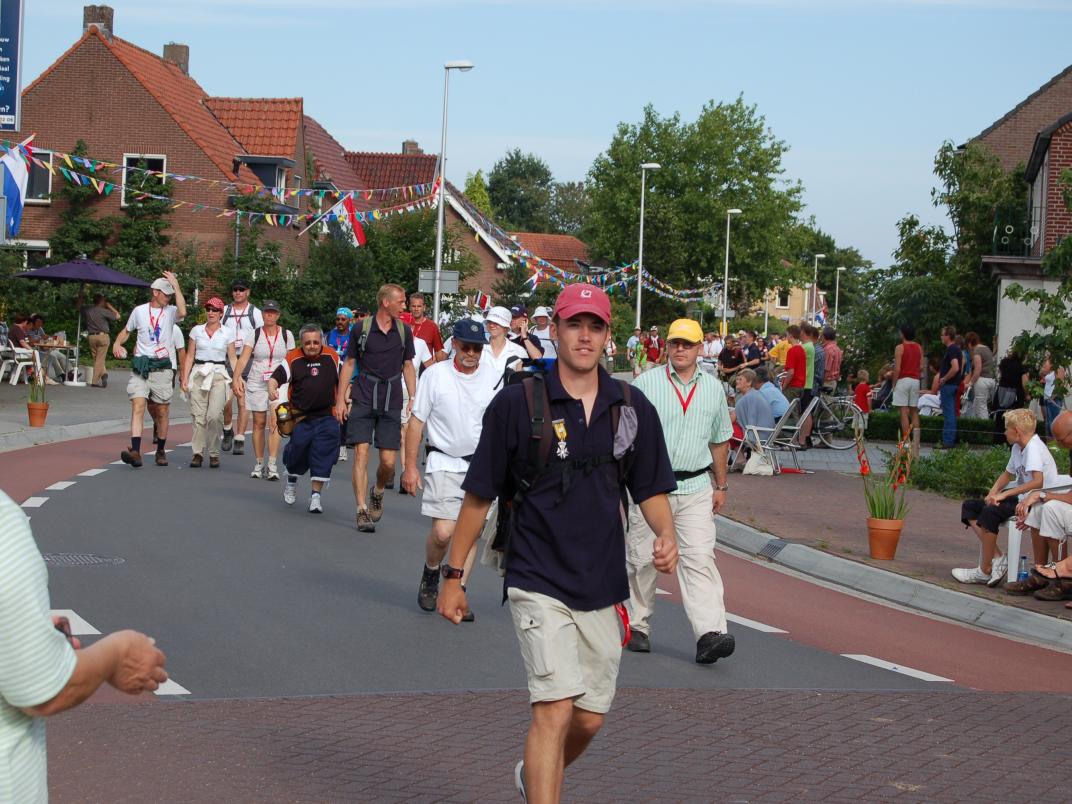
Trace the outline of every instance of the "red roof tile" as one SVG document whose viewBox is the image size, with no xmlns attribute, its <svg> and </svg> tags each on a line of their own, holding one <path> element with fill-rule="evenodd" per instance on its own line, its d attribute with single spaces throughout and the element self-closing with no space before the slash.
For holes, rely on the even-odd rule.
<svg viewBox="0 0 1072 804">
<path fill-rule="evenodd" d="M 244 148 L 246 152 L 252 155 L 285 157 L 293 159 L 297 148 L 298 132 L 303 120 L 303 98 L 242 98 L 210 97 L 205 99 L 206 106 Z"/>
<path fill-rule="evenodd" d="M 353 172 L 365 187 L 374 188 L 400 187 L 433 182 L 435 179 L 437 158 L 435 154 L 402 154 L 346 151 L 345 157 Z"/>
<path fill-rule="evenodd" d="M 306 148 L 312 153 L 315 169 L 314 180 L 331 182 L 338 190 L 362 189 L 368 186 L 355 174 L 346 158 L 345 150 L 320 123 L 310 116 L 304 115 L 304 136 Z"/>
<path fill-rule="evenodd" d="M 534 254 L 561 269 L 572 272 L 577 270 L 577 266 L 574 260 L 588 261 L 588 249 L 585 243 L 572 235 L 519 232 L 510 232 L 511 236 L 515 237 L 518 244 Z"/>
</svg>

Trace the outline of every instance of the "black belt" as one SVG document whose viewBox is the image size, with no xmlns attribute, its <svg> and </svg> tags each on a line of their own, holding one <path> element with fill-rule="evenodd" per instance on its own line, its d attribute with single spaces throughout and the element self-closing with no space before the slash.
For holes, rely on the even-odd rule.
<svg viewBox="0 0 1072 804">
<path fill-rule="evenodd" d="M 207 364 L 218 365 L 227 365 L 227 362 L 223 360 L 195 360 L 193 365 L 203 365 Z"/>
<path fill-rule="evenodd" d="M 475 454 L 476 453 L 465 456 L 454 456 L 430 444 L 426 444 L 426 452 L 429 453 L 438 452 L 452 457 L 459 458 L 468 462 L 471 461 Z"/>
<path fill-rule="evenodd" d="M 707 467 L 692 471 L 675 471 L 674 474 L 675 480 L 680 481 L 688 480 L 702 475 L 708 473 L 711 469 L 711 465 L 705 466 Z"/>
</svg>

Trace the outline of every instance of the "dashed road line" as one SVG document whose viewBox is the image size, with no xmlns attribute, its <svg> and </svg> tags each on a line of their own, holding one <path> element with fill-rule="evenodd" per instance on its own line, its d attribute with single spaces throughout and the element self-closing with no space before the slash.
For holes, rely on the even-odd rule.
<svg viewBox="0 0 1072 804">
<path fill-rule="evenodd" d="M 77 477 L 78 476 L 83 477 L 94 477 L 104 473 L 109 470 L 105 468 L 94 468 L 78 473 Z"/>
<path fill-rule="evenodd" d="M 65 616 L 69 620 L 72 636 L 93 635 L 98 635 L 100 632 L 74 611 L 69 609 L 55 609 L 50 612 L 55 616 Z"/>
<path fill-rule="evenodd" d="M 154 694 L 159 696 L 164 695 L 190 695 L 190 691 L 180 685 L 169 678 L 154 691 Z"/>
<path fill-rule="evenodd" d="M 857 654 L 841 654 L 843 657 L 902 674 L 925 681 L 938 682 L 947 682 L 952 683 L 953 679 L 942 677 L 912 668 L 906 667 L 867 655 Z"/>
<path fill-rule="evenodd" d="M 76 481 L 59 481 L 45 488 L 45 490 L 53 491 L 57 491 L 64 490 L 76 484 Z"/>
<path fill-rule="evenodd" d="M 48 501 L 50 497 L 40 497 L 34 496 L 26 499 L 20 506 L 24 508 L 38 508 Z"/>
<path fill-rule="evenodd" d="M 673 594 L 671 592 L 656 588 L 656 595 L 665 595 L 669 596 Z"/>
<path fill-rule="evenodd" d="M 747 618 L 729 613 L 726 616 L 728 621 L 765 633 L 780 634 L 789 633 L 782 629 L 772 626 Z"/>
</svg>

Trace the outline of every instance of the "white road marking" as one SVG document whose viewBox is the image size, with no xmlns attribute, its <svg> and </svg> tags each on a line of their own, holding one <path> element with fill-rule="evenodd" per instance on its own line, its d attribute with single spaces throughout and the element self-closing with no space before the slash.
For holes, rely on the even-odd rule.
<svg viewBox="0 0 1072 804">
<path fill-rule="evenodd" d="M 34 496 L 26 499 L 20 506 L 24 508 L 38 508 L 48 501 L 49 497 L 38 497 Z"/>
<path fill-rule="evenodd" d="M 65 616 L 69 621 L 72 635 L 76 636 L 100 634 L 100 631 L 95 628 L 72 610 L 68 609 L 56 609 L 51 611 L 51 614 L 57 616 Z"/>
<path fill-rule="evenodd" d="M 192 442 L 188 441 L 188 442 L 181 443 L 176 445 L 178 448 L 191 447 L 192 446 Z"/>
<path fill-rule="evenodd" d="M 96 468 L 87 470 L 78 474 L 78 476 L 85 477 L 94 477 L 104 473 L 109 470 L 103 468 Z"/>
<path fill-rule="evenodd" d="M 656 588 L 656 595 L 666 595 L 668 596 L 673 594 L 671 592 Z"/>
<path fill-rule="evenodd" d="M 851 659 L 877 667 L 906 675 L 925 681 L 938 682 L 953 682 L 953 679 L 946 678 L 915 669 L 906 667 L 899 665 L 867 655 L 855 654 L 842 654 L 843 657 Z"/>
<path fill-rule="evenodd" d="M 158 687 L 153 693 L 157 695 L 190 695 L 190 691 L 186 689 L 169 678 L 169 679 Z"/>
<path fill-rule="evenodd" d="M 121 460 L 117 460 L 119 461 L 114 461 L 109 465 L 123 465 L 125 462 Z"/>
<path fill-rule="evenodd" d="M 47 487 L 46 486 L 46 490 L 55 491 L 64 490 L 76 484 L 76 481 L 61 481 L 53 484 Z"/>
<path fill-rule="evenodd" d="M 789 632 L 782 629 L 778 628 L 734 614 L 727 613 L 726 617 L 728 621 L 765 633 L 769 633 L 784 634 Z"/>
</svg>

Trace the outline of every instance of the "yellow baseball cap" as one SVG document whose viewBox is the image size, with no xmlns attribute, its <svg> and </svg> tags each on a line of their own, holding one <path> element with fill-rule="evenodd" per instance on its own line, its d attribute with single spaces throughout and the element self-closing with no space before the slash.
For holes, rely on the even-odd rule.
<svg viewBox="0 0 1072 804">
<path fill-rule="evenodd" d="M 693 343 L 697 343 L 702 342 L 704 337 L 702 329 L 699 323 L 693 320 L 684 318 L 675 320 L 670 326 L 666 340 L 681 340 Z"/>
</svg>

